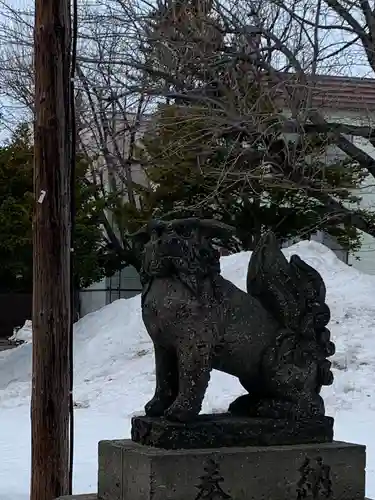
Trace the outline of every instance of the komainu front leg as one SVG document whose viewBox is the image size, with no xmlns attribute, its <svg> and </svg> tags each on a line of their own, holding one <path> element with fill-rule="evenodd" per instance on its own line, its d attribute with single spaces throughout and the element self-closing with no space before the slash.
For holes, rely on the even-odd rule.
<svg viewBox="0 0 375 500">
<path fill-rule="evenodd" d="M 154 397 L 146 404 L 145 409 L 146 415 L 155 417 L 164 415 L 165 410 L 167 410 L 174 401 L 177 396 L 178 390 L 178 370 L 177 359 L 175 351 L 171 349 L 167 349 L 154 343 L 155 361 L 156 388 Z"/>
<path fill-rule="evenodd" d="M 193 343 L 183 346 L 178 353 L 179 379 L 179 388 L 178 395 L 175 401 L 165 413 L 166 418 L 171 420 L 184 422 L 192 420 L 199 414 L 210 377 L 211 365 L 211 346 L 204 343 Z"/>
</svg>

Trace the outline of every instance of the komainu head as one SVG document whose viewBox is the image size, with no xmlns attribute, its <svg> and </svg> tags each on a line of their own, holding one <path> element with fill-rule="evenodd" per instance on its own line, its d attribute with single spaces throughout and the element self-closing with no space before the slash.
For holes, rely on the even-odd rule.
<svg viewBox="0 0 375 500">
<path fill-rule="evenodd" d="M 233 228 L 217 221 L 194 218 L 170 220 L 169 221 L 153 220 L 134 236 L 144 244 L 143 254 L 142 279 L 146 281 L 154 277 L 165 277 L 187 275 L 194 276 L 199 279 L 204 279 L 209 276 L 219 275 L 220 271 L 219 253 L 212 244 L 212 239 L 224 233 L 233 232 Z"/>
</svg>

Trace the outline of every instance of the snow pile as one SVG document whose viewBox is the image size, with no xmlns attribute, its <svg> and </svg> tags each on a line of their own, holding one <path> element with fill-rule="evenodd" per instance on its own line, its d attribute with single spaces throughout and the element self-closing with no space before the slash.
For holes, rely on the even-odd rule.
<svg viewBox="0 0 375 500">
<path fill-rule="evenodd" d="M 10 341 L 13 341 L 18 342 L 19 341 L 28 343 L 32 341 L 32 324 L 31 320 L 26 320 L 25 324 L 20 328 L 14 332 L 14 334 L 10 337 L 9 338 Z"/>
<path fill-rule="evenodd" d="M 77 451 L 75 476 L 76 493 L 94 491 L 96 480 L 96 446 L 98 440 L 128 437 L 131 415 L 142 413 L 144 405 L 153 394 L 155 381 L 152 344 L 142 323 L 140 300 L 140 296 L 118 301 L 81 319 L 75 326 L 75 365 L 76 441 Z M 365 275 L 339 261 L 331 251 L 316 242 L 302 242 L 284 250 L 286 256 L 296 253 L 321 273 L 327 285 L 327 301 L 331 309 L 332 320 L 329 326 L 338 352 L 333 358 L 335 378 L 334 386 L 323 389 L 328 413 L 336 418 L 336 439 L 368 444 L 368 496 L 375 496 L 375 482 L 372 478 L 375 467 L 375 443 L 370 438 L 375 411 L 375 400 L 372 389 L 375 385 L 375 302 L 375 277 Z M 21 428 L 26 437 L 22 448 L 14 446 L 14 435 L 0 427 L 0 447 L 3 463 L 7 463 L 7 472 L 0 472 L 0 499 L 5 500 L 12 498 L 27 499 L 29 475 L 28 425 L 31 376 L 31 343 L 26 343 L 11 351 L 0 353 L 0 410 L 4 419 L 8 416 L 9 425 Z M 225 374 L 213 372 L 202 411 L 223 411 L 234 398 L 244 392 L 237 380 Z M 245 252 L 222 258 L 222 274 L 244 290 L 250 253 Z M 9 476 L 18 477 L 10 490 Z M 18 451 L 19 462 L 11 455 L 16 447 Z M 19 472 L 23 467 L 24 482 L 20 481 Z"/>
</svg>

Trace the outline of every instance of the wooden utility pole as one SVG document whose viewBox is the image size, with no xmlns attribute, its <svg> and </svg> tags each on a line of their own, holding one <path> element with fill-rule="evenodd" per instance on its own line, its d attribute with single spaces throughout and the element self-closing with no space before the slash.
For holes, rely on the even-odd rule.
<svg viewBox="0 0 375 500">
<path fill-rule="evenodd" d="M 36 202 L 34 225 L 33 256 L 34 261 L 33 295 L 33 366 L 31 418 L 32 422 L 32 447 L 31 500 L 50 500 L 69 493 L 69 335 L 71 315 L 70 260 L 70 206 L 71 200 L 70 175 L 70 136 L 69 95 L 70 49 L 71 37 L 69 0 L 35 0 L 35 154 L 34 183 Z"/>
</svg>

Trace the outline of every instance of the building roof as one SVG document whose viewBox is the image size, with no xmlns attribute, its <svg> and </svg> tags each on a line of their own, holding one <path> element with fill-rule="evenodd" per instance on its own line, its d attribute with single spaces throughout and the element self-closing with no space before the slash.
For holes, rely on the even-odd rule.
<svg viewBox="0 0 375 500">
<path fill-rule="evenodd" d="M 312 102 L 313 108 L 328 108 L 336 110 L 366 111 L 375 112 L 375 79 L 366 78 L 348 77 L 335 76 L 317 75 L 313 84 Z"/>
</svg>

